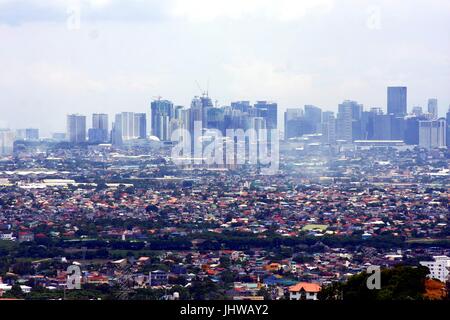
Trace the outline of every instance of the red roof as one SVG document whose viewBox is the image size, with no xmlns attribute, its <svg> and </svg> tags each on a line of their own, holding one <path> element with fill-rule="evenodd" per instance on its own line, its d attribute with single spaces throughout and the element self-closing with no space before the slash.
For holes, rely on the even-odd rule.
<svg viewBox="0 0 450 320">
<path fill-rule="evenodd" d="M 315 293 L 320 291 L 321 290 L 321 286 L 315 283 L 300 282 L 290 287 L 289 288 L 289 292 L 298 292 L 302 290 L 303 290 L 306 292 L 311 292 Z"/>
</svg>

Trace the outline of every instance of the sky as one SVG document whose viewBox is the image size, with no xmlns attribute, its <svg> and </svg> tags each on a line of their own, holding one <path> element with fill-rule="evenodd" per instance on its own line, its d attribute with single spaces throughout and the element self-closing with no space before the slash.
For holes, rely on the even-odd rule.
<svg viewBox="0 0 450 320">
<path fill-rule="evenodd" d="M 379 107 L 386 108 L 386 87 L 392 85 L 408 86 L 408 108 L 418 105 L 426 108 L 428 98 L 438 98 L 440 115 L 444 116 L 450 104 L 450 0 L 372 0 L 159 0 L 0 0 L 0 127 L 20 128 L 37 127 L 44 136 L 54 132 L 64 132 L 68 113 L 87 114 L 89 122 L 91 113 L 102 112 L 112 115 L 124 111 L 149 112 L 150 101 L 160 96 L 187 107 L 194 96 L 208 89 L 210 97 L 220 105 L 229 105 L 232 100 L 269 100 L 278 102 L 280 120 L 284 109 L 312 104 L 335 112 L 339 103 L 346 99 L 356 100 L 366 108 Z"/>
</svg>

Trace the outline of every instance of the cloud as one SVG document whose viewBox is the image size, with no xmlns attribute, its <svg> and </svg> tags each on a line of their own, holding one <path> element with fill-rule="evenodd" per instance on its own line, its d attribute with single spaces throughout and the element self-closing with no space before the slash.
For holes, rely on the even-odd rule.
<svg viewBox="0 0 450 320">
<path fill-rule="evenodd" d="M 271 63 L 262 61 L 253 61 L 225 64 L 223 68 L 230 80 L 230 91 L 233 96 L 241 96 L 243 92 L 248 98 L 259 99 L 293 101 L 305 92 L 311 91 L 313 82 L 313 76 L 308 74 L 291 72 L 282 65 L 275 65 Z"/>
<path fill-rule="evenodd" d="M 230 0 L 226 1 L 220 0 L 193 0 L 189 1 L 183 0 L 176 0 L 171 12 L 174 16 L 188 19 L 189 21 L 202 22 L 212 21 L 219 18 L 236 19 L 254 18 L 261 17 L 268 19 L 282 21 L 292 21 L 303 17 L 308 13 L 319 10 L 322 11 L 330 11 L 335 1 L 331 0 L 280 0 L 276 1 L 264 0 Z"/>
</svg>

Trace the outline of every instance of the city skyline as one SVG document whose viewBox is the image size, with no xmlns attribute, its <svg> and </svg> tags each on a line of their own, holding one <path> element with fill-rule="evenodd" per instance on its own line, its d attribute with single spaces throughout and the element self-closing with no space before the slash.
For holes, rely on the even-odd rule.
<svg viewBox="0 0 450 320">
<path fill-rule="evenodd" d="M 1 124 L 14 128 L 41 126 L 43 135 L 64 130 L 60 120 L 68 113 L 78 112 L 84 114 L 95 112 L 108 113 L 111 119 L 114 114 L 127 110 L 135 112 L 146 110 L 153 96 L 162 96 L 178 105 L 189 106 L 191 98 L 209 87 L 210 95 L 222 105 L 228 100 L 270 100 L 278 102 L 280 110 L 312 104 L 337 112 L 338 103 L 346 99 L 356 100 L 368 107 L 386 107 L 385 86 L 401 85 L 408 87 L 408 110 L 417 105 L 426 109 L 428 98 L 439 98 L 439 115 L 444 116 L 450 102 L 449 84 L 450 80 L 450 47 L 447 38 L 449 6 L 447 1 L 395 3 L 384 1 L 367 2 L 353 1 L 282 1 L 276 4 L 266 1 L 191 1 L 187 6 L 185 1 L 146 2 L 80 1 L 80 25 L 71 24 L 73 16 L 65 1 L 31 1 L 25 7 L 14 1 L 0 1 L 0 36 L 5 44 L 0 56 L 0 105 L 2 109 Z"/>
<path fill-rule="evenodd" d="M 170 98 L 156 97 L 148 104 L 147 108 L 133 111 L 127 110 L 122 110 L 116 113 L 111 113 L 101 112 L 94 110 L 88 113 L 82 113 L 71 111 L 62 116 L 65 118 L 70 115 L 84 116 L 86 123 L 86 138 L 88 137 L 89 129 L 98 129 L 94 123 L 93 117 L 97 117 L 100 115 L 106 115 L 106 129 L 112 125 L 116 116 L 121 113 L 132 113 L 145 115 L 146 121 L 146 127 L 145 129 L 147 136 L 158 136 L 154 132 L 151 121 L 155 121 L 152 109 L 154 104 L 158 102 L 167 103 L 171 104 L 173 108 L 182 108 L 185 110 L 191 109 L 193 101 L 200 97 L 207 97 L 210 101 L 214 101 L 210 96 L 204 96 L 208 93 L 204 92 L 202 96 L 194 96 L 190 105 L 184 106 L 174 103 Z M 283 132 L 286 130 L 285 125 L 285 113 L 291 110 L 296 110 L 306 108 L 318 108 L 322 112 L 327 113 L 331 112 L 337 115 L 341 104 L 348 101 L 360 103 L 361 107 L 364 111 L 369 111 L 372 109 L 379 109 L 386 115 L 392 114 L 397 115 L 393 112 L 389 113 L 389 88 L 408 88 L 403 86 L 395 86 L 393 87 L 387 87 L 387 100 L 386 107 L 374 106 L 369 106 L 356 100 L 346 99 L 336 104 L 336 108 L 328 108 L 313 104 L 305 104 L 292 107 L 285 107 L 281 106 L 275 101 L 271 101 L 258 99 L 254 101 L 245 100 L 234 100 L 227 104 L 212 106 L 214 108 L 233 107 L 233 104 L 244 102 L 249 102 L 251 106 L 256 105 L 261 101 L 266 101 L 270 103 L 274 103 L 278 105 L 277 116 L 277 128 Z M 445 118 L 450 110 L 450 105 L 445 109 L 441 104 L 439 98 L 428 98 L 426 104 L 410 106 L 408 103 L 406 106 L 406 113 L 402 116 L 413 115 L 419 106 L 423 113 L 430 113 L 434 115 L 434 111 L 429 109 L 431 100 L 437 108 L 438 114 L 437 118 Z M 61 130 L 47 131 L 39 126 L 24 126 L 12 127 L 5 125 L 0 122 L 0 128 L 5 129 L 19 130 L 32 129 L 38 129 L 41 138 L 49 138 L 54 134 L 63 133 L 67 133 L 67 125 L 60 126 Z M 93 123 L 88 126 L 87 123 Z"/>
</svg>

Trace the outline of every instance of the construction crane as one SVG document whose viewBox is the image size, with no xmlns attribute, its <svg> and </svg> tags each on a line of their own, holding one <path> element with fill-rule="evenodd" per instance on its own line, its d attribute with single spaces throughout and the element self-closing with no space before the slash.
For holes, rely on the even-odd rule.
<svg viewBox="0 0 450 320">
<path fill-rule="evenodd" d="M 200 92 L 201 96 L 205 97 L 209 97 L 209 80 L 208 78 L 207 85 L 207 89 L 206 91 L 202 89 L 198 81 L 197 80 L 195 81 L 198 88 Z"/>
</svg>

